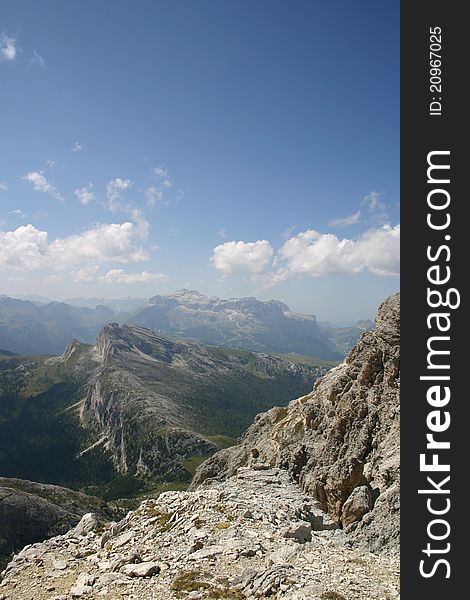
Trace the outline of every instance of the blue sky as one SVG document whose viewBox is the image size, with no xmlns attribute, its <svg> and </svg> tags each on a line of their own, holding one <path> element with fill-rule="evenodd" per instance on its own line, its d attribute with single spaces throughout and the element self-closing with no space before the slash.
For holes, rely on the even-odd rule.
<svg viewBox="0 0 470 600">
<path fill-rule="evenodd" d="M 345 320 L 373 316 L 378 303 L 399 287 L 399 2 L 286 0 L 189 0 L 15 1 L 3 0 L 0 15 L 0 292 L 16 295 L 34 293 L 61 299 L 76 295 L 106 297 L 149 296 L 187 287 L 220 297 L 254 295 L 262 299 L 279 298 L 298 311 L 316 314 L 322 320 Z"/>
</svg>

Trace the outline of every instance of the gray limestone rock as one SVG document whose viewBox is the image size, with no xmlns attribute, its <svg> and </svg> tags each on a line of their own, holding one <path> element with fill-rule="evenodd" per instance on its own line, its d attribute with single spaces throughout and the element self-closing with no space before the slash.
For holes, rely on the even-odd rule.
<svg viewBox="0 0 470 600">
<path fill-rule="evenodd" d="M 76 526 L 73 531 L 74 535 L 79 536 L 85 535 L 90 532 L 95 530 L 99 525 L 99 520 L 98 516 L 94 513 L 86 513 L 79 522 Z"/>
<path fill-rule="evenodd" d="M 312 537 L 312 530 L 311 525 L 312 524 L 300 521 L 280 531 L 283 538 L 290 538 L 302 543 L 304 542 L 311 541 Z"/>
<path fill-rule="evenodd" d="M 344 529 L 353 522 L 360 521 L 365 514 L 370 511 L 373 505 L 373 500 L 371 492 L 368 486 L 357 486 L 343 505 L 342 510 L 341 521 Z"/>
<path fill-rule="evenodd" d="M 316 531 L 310 542 L 311 523 L 303 518 L 315 504 L 315 500 L 304 493 L 286 470 L 275 468 L 259 471 L 243 467 L 235 475 L 221 482 L 215 481 L 191 492 L 164 492 L 158 498 L 146 500 L 119 522 L 107 526 L 110 543 L 102 549 L 100 536 L 93 532 L 77 537 L 73 531 L 25 549 L 10 562 L 2 576 L 1 591 L 14 600 L 50 600 L 52 582 L 55 595 L 67 598 L 131 598 L 135 600 L 177 600 L 181 598 L 281 598 L 285 600 L 319 600 L 331 589 L 340 596 L 362 600 L 396 598 L 398 593 L 398 557 L 372 555 L 366 550 L 351 549 L 345 542 L 345 536 L 333 530 Z M 129 534 L 126 545 L 115 548 L 110 542 L 125 533 Z M 350 526 L 361 527 L 372 511 Z M 373 510 L 387 505 L 378 497 Z M 247 520 L 243 516 L 249 510 L 255 518 Z"/>
<path fill-rule="evenodd" d="M 32 482 L 25 480 L 0 477 L 0 554 L 7 554 L 30 543 L 40 541 L 48 537 L 65 533 L 71 528 L 77 525 L 84 515 L 92 511 L 98 515 L 101 521 L 109 520 L 118 513 L 101 500 L 69 489 L 57 486 Z"/>
<path fill-rule="evenodd" d="M 399 523 L 397 504 L 399 496 L 399 432 L 400 298 L 397 294 L 388 298 L 378 309 L 375 330 L 364 332 L 343 363 L 330 371 L 316 383 L 311 393 L 291 402 L 287 408 L 275 408 L 258 415 L 237 446 L 220 451 L 203 463 L 196 472 L 190 489 L 196 489 L 214 480 L 222 480 L 235 474 L 240 466 L 249 465 L 252 459 L 252 448 L 257 450 L 257 462 L 287 469 L 305 492 L 313 497 L 321 508 L 338 525 L 342 525 L 343 507 L 355 489 L 368 487 L 374 490 L 374 497 L 388 498 L 387 490 L 395 489 L 393 507 L 385 508 L 385 500 L 379 504 L 380 510 L 371 509 L 370 499 L 364 499 L 361 526 L 355 529 L 351 540 L 356 544 L 371 543 L 370 548 L 396 551 L 398 547 Z M 351 521 L 353 507 L 347 505 L 345 523 L 357 522 L 358 516 Z M 368 535 L 367 530 L 371 527 L 376 535 Z"/>
<path fill-rule="evenodd" d="M 120 572 L 131 577 L 148 577 L 159 573 L 160 569 L 159 565 L 154 562 L 142 562 L 137 564 L 128 564 L 123 566 L 120 570 Z"/>
</svg>

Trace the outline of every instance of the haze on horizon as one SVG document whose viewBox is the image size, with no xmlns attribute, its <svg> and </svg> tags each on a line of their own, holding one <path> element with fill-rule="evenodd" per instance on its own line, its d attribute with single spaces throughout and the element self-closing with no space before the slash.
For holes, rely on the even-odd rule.
<svg viewBox="0 0 470 600">
<path fill-rule="evenodd" d="M 1 96 L 2 143 L 0 147 L 0 292 L 14 297 L 33 294 L 63 300 L 74 296 L 116 298 L 162 295 L 184 287 L 223 298 L 248 296 L 285 301 L 294 311 L 317 315 L 321 320 L 352 321 L 374 316 L 379 302 L 399 288 L 399 12 L 396 3 L 363 2 L 359 20 L 354 5 L 344 0 L 287 3 L 276 0 L 228 2 L 173 0 L 86 3 L 4 1 L 0 26 L 0 76 L 6 93 Z"/>
</svg>

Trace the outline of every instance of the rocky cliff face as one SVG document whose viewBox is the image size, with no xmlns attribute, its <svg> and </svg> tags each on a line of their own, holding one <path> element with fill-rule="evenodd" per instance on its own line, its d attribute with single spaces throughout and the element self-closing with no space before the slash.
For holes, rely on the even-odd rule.
<svg viewBox="0 0 470 600">
<path fill-rule="evenodd" d="M 398 598 L 398 562 L 395 557 L 379 556 L 347 547 L 344 533 L 336 528 L 310 497 L 305 495 L 285 470 L 240 468 L 236 475 L 190 492 L 167 492 L 152 500 L 147 500 L 122 520 L 100 530 L 93 526 L 93 519 L 88 515 L 77 528 L 66 534 L 24 549 L 8 566 L 0 587 L 0 597 L 7 600 L 41 600 L 81 598 L 152 600 L 200 599 L 239 600 L 261 598 L 289 600 L 394 600 Z"/>
<path fill-rule="evenodd" d="M 6 478 L 0 477 L 0 555 L 7 555 L 27 544 L 39 541 L 59 534 L 63 534 L 78 523 L 85 513 L 92 511 L 98 514 L 102 518 L 109 520 L 116 517 L 116 513 L 104 502 L 96 498 L 58 486 L 36 483 L 25 480 Z"/>
<path fill-rule="evenodd" d="M 213 479 L 222 480 L 235 474 L 238 468 L 254 461 L 286 469 L 307 493 L 316 499 L 333 520 L 345 530 L 356 543 L 374 549 L 396 549 L 398 544 L 399 524 L 399 294 L 387 299 L 379 308 L 374 331 L 364 333 L 344 362 L 318 381 L 311 393 L 290 403 L 287 408 L 275 408 L 258 416 L 238 445 L 215 454 L 197 470 L 192 485 L 194 489 Z"/>
<path fill-rule="evenodd" d="M 81 408 L 81 421 L 86 428 L 95 430 L 104 447 L 111 452 L 114 468 L 120 474 L 155 475 L 172 480 L 188 480 L 189 474 L 184 467 L 185 461 L 213 454 L 220 447 L 210 439 L 210 435 L 221 434 L 235 437 L 239 435 L 265 402 L 270 402 L 275 389 L 285 401 L 296 395 L 300 389 L 308 389 L 314 380 L 326 371 L 325 367 L 299 363 L 276 357 L 206 347 L 188 342 L 171 340 L 144 328 L 111 323 L 102 329 L 94 347 L 88 350 L 91 359 L 97 360 L 99 365 L 89 380 L 86 397 Z"/>
</svg>

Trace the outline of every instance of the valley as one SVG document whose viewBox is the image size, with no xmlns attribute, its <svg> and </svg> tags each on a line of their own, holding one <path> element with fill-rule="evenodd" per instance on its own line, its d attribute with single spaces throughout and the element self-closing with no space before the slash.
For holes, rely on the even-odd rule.
<svg viewBox="0 0 470 600">
<path fill-rule="evenodd" d="M 110 324 L 103 328 L 94 345 L 72 341 L 61 356 L 26 356 L 3 352 L 0 356 L 0 473 L 6 477 L 16 477 L 66 486 L 99 495 L 108 500 L 130 497 L 174 485 L 186 486 L 199 463 L 217 450 L 235 443 L 257 413 L 279 403 L 284 404 L 293 398 L 310 390 L 315 380 L 335 364 L 308 358 L 278 356 L 203 346 L 189 342 L 171 340 L 144 328 Z"/>
</svg>

